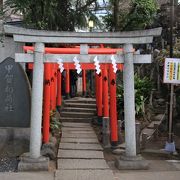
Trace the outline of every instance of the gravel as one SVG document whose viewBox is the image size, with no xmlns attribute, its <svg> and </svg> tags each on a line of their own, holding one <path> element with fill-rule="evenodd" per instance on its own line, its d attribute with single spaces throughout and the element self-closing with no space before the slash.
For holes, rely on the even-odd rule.
<svg viewBox="0 0 180 180">
<path fill-rule="evenodd" d="M 0 172 L 17 172 L 17 169 L 19 160 L 19 156 L 25 152 L 27 152 L 29 147 L 28 143 L 21 141 L 14 140 L 10 140 L 4 144 L 1 144 L 0 153 Z"/>
<path fill-rule="evenodd" d="M 18 162 L 18 158 L 14 157 L 2 157 L 4 158 L 0 158 L 0 172 L 17 172 Z"/>
</svg>

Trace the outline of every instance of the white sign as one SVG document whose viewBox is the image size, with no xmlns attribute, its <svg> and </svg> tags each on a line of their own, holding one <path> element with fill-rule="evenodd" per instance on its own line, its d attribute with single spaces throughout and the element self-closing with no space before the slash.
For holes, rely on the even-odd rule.
<svg viewBox="0 0 180 180">
<path fill-rule="evenodd" d="M 169 83 L 180 84 L 180 59 L 172 58 L 167 58 L 165 59 L 164 72 L 164 83 Z"/>
</svg>

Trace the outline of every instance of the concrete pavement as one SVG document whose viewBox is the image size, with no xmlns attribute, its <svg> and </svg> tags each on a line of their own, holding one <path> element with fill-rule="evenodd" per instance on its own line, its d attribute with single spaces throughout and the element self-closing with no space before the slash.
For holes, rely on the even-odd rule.
<svg viewBox="0 0 180 180">
<path fill-rule="evenodd" d="M 168 171 L 152 172 L 147 172 L 131 171 L 133 172 L 129 172 L 123 173 L 124 172 L 114 173 L 114 180 L 179 180 L 180 178 L 180 171 Z"/>
<path fill-rule="evenodd" d="M 53 172 L 20 172 L 16 173 L 12 172 L 14 173 L 0 173 L 0 180 L 55 180 L 54 176 L 55 178 L 55 176 Z"/>
<path fill-rule="evenodd" d="M 127 180 L 179 180 L 180 178 L 180 171 L 155 171 L 151 172 L 147 171 L 136 171 L 120 172 L 122 171 L 116 172 L 114 173 L 112 179 L 109 179 L 109 177 L 106 175 L 109 175 L 109 172 L 103 171 L 106 173 L 101 173 L 101 170 L 97 170 L 99 171 L 98 176 L 93 175 L 94 176 L 90 176 L 88 175 L 92 175 L 93 171 L 89 171 L 88 174 L 84 174 L 87 173 L 86 170 L 81 170 L 81 174 L 85 175 L 81 178 L 81 179 L 82 180 Z M 63 171 L 58 171 L 56 174 L 52 172 L 31 172 L 5 173 L 0 173 L 0 180 L 80 180 L 77 177 L 78 172 L 73 172 L 74 175 L 77 175 L 72 179 L 72 177 L 69 173 L 69 172 L 63 175 L 63 173 Z M 65 178 L 64 179 L 59 177 L 61 176 L 62 178 L 62 174 Z M 83 177 L 87 177 L 84 179 L 82 179 Z M 71 177 L 70 179 L 67 178 Z"/>
</svg>

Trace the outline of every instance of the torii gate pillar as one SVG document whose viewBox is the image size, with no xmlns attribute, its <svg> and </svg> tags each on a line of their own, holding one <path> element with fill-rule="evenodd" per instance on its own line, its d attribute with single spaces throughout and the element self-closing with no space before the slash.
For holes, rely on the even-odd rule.
<svg viewBox="0 0 180 180">
<path fill-rule="evenodd" d="M 31 138 L 30 145 L 30 157 L 34 158 L 38 158 L 40 157 L 41 137 L 41 130 L 42 110 L 43 88 L 44 66 L 43 62 L 44 58 L 44 43 L 36 43 L 35 46 L 34 65 L 33 78 L 32 91 L 32 95 L 31 114 L 31 125 L 30 140 Z M 37 112 L 38 109 L 38 114 Z"/>
<path fill-rule="evenodd" d="M 124 85 L 124 105 L 125 123 L 125 133 L 126 151 L 126 156 L 136 156 L 136 140 L 135 121 L 135 100 L 134 81 L 134 74 L 133 55 L 133 48 L 132 44 L 125 44 L 124 47 L 125 58 L 124 63 L 123 79 Z"/>
<path fill-rule="evenodd" d="M 120 156 L 120 158 L 119 159 L 115 161 L 115 164 L 118 169 L 148 169 L 148 163 L 142 159 L 142 157 L 137 155 L 136 152 L 136 139 L 135 118 L 135 100 L 134 79 L 134 66 L 133 45 L 131 44 L 126 44 L 123 46 L 124 52 L 124 68 L 123 72 L 124 92 L 124 104 L 125 124 L 125 135 L 126 151 L 124 156 Z"/>
</svg>

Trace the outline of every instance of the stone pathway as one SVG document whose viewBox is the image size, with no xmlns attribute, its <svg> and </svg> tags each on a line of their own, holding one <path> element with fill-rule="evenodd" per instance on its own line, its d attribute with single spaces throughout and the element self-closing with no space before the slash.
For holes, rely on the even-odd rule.
<svg viewBox="0 0 180 180">
<path fill-rule="evenodd" d="M 104 159 L 103 150 L 101 146 L 98 141 L 97 137 L 90 123 L 79 123 L 63 122 L 61 143 L 59 147 L 58 156 L 58 165 L 55 177 L 56 180 L 99 180 L 101 179 L 105 180 L 109 180 L 114 179 L 113 174 L 109 167 Z"/>
</svg>

